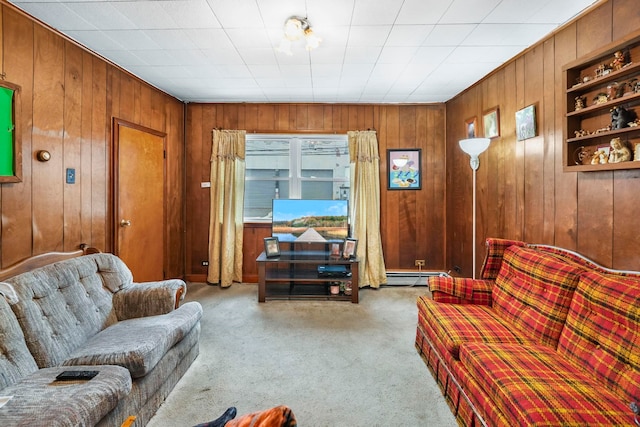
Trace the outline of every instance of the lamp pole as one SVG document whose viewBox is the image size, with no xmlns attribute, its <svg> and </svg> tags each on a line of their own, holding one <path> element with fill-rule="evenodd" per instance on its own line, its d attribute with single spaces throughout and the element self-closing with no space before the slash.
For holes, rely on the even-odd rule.
<svg viewBox="0 0 640 427">
<path fill-rule="evenodd" d="M 479 166 L 479 155 L 489 147 L 490 139 L 486 138 L 471 138 L 459 141 L 460 148 L 470 156 L 470 165 L 472 169 L 473 178 L 472 191 L 473 191 L 472 198 L 472 249 L 472 275 L 473 279 L 476 279 L 476 173 Z"/>
</svg>

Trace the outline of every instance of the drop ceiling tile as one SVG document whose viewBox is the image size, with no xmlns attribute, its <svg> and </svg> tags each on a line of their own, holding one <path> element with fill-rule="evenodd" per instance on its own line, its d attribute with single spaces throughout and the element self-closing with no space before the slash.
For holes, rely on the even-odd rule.
<svg viewBox="0 0 640 427">
<path fill-rule="evenodd" d="M 249 48 L 243 47 L 238 49 L 238 51 L 243 60 L 245 64 L 252 65 L 262 65 L 277 66 L 278 63 L 273 49 L 269 47 L 267 48 Z"/>
<path fill-rule="evenodd" d="M 148 65 L 139 57 L 135 53 L 131 51 L 123 50 L 102 50 L 101 55 L 116 64 L 125 68 L 132 66 L 137 66 Z"/>
<path fill-rule="evenodd" d="M 101 31 L 94 30 L 88 31 L 82 30 L 64 31 L 67 36 L 77 41 L 86 46 L 91 46 L 92 51 L 119 50 L 126 50 L 125 46 L 110 37 L 108 33 Z"/>
<path fill-rule="evenodd" d="M 145 50 L 161 50 L 160 46 L 142 30 L 105 30 L 104 32 L 115 41 L 121 45 L 132 51 Z"/>
<path fill-rule="evenodd" d="M 341 26 L 347 26 L 351 24 L 353 16 L 354 0 L 306 0 L 307 12 L 307 16 L 313 27 L 321 26 L 324 27 L 328 25 Z"/>
<path fill-rule="evenodd" d="M 379 26 L 352 26 L 348 38 L 348 47 L 383 46 L 389 35 L 391 29 L 391 25 L 383 25 Z"/>
<path fill-rule="evenodd" d="M 198 47 L 186 33 L 180 29 L 164 29 L 160 30 L 145 30 L 144 32 L 149 39 L 153 40 L 163 49 L 181 49 L 190 50 L 195 49 Z"/>
<path fill-rule="evenodd" d="M 226 32 L 229 38 L 234 45 L 239 48 L 243 47 L 264 48 L 272 48 L 272 44 L 266 31 L 262 28 L 253 28 L 253 29 L 245 27 L 246 28 L 235 28 L 227 29 Z"/>
<path fill-rule="evenodd" d="M 351 25 L 357 26 L 362 25 L 378 25 L 393 24 L 399 12 L 403 2 L 403 0 L 388 0 L 384 1 L 374 0 L 355 0 L 354 10 Z"/>
<path fill-rule="evenodd" d="M 467 46 L 479 46 L 486 45 L 490 46 L 509 45 L 513 45 L 528 46 L 542 39 L 542 37 L 552 31 L 556 26 L 552 24 L 479 24 L 461 44 Z"/>
<path fill-rule="evenodd" d="M 417 49 L 413 58 L 411 62 L 413 64 L 438 64 L 445 60 L 452 52 L 452 47 L 432 46 L 430 47 L 422 47 Z"/>
<path fill-rule="evenodd" d="M 64 5 L 59 3 L 41 3 L 19 2 L 18 5 L 24 10 L 33 16 L 38 18 L 52 27 L 60 31 L 81 30 L 95 30 L 97 27 Z"/>
<path fill-rule="evenodd" d="M 217 28 L 222 28 L 208 3 L 204 0 L 190 0 L 188 1 L 165 1 L 159 2 L 179 28 L 192 28 L 196 29 Z"/>
<path fill-rule="evenodd" d="M 104 30 L 133 30 L 138 28 L 135 24 L 119 11 L 114 6 L 112 2 L 92 2 L 80 3 L 70 2 L 65 4 L 70 10 L 79 15 L 96 28 Z"/>
<path fill-rule="evenodd" d="M 442 24 L 481 23 L 502 0 L 454 0 L 444 14 L 438 23 Z"/>
<path fill-rule="evenodd" d="M 396 24 L 439 24 L 443 15 L 448 9 L 453 1 L 454 0 L 440 0 L 436 1 L 414 0 L 405 0 L 401 10 L 397 18 Z"/>
<path fill-rule="evenodd" d="M 241 57 L 235 49 L 229 49 L 226 48 L 222 49 L 200 49 L 203 53 L 208 64 L 213 65 L 240 65 L 244 63 Z"/>
<path fill-rule="evenodd" d="M 123 15 L 127 17 L 138 29 L 160 29 L 177 28 L 175 22 L 162 6 L 162 2 L 156 1 L 122 1 L 113 3 L 113 7 Z"/>
<path fill-rule="evenodd" d="M 427 36 L 423 43 L 423 46 L 456 46 L 462 43 L 472 32 L 477 26 L 477 24 L 444 24 L 442 25 L 436 25 L 432 32 Z"/>
<path fill-rule="evenodd" d="M 171 66 L 180 65 L 180 61 L 173 55 L 171 51 L 161 50 L 136 50 L 136 56 L 140 57 L 146 64 L 158 66 Z"/>
<path fill-rule="evenodd" d="M 374 64 L 377 60 L 382 50 L 382 46 L 374 46 L 370 47 L 347 47 L 344 59 L 344 64 Z"/>
<path fill-rule="evenodd" d="M 500 4 L 489 13 L 485 18 L 484 23 L 530 23 L 532 17 L 536 15 L 547 3 L 558 0 L 541 0 L 524 2 L 520 0 L 502 0 Z"/>
<path fill-rule="evenodd" d="M 379 57 L 377 63 L 386 64 L 394 64 L 399 67 L 404 65 L 411 61 L 415 54 L 418 49 L 417 47 L 401 47 L 398 46 L 394 47 L 385 47 L 383 48 Z"/>
<path fill-rule="evenodd" d="M 545 2 L 544 6 L 541 10 L 531 17 L 529 22 L 533 23 L 538 22 L 547 22 L 561 24 L 571 19 L 580 11 L 589 7 L 597 2 L 597 0 L 565 0 L 561 1 L 555 1 Z"/>
<path fill-rule="evenodd" d="M 388 46 L 418 46 L 422 45 L 424 41 L 433 30 L 435 26 L 433 25 L 394 25 L 392 28 L 385 45 Z"/>
<path fill-rule="evenodd" d="M 264 24 L 259 9 L 255 0 L 207 0 L 220 24 L 226 29 L 237 28 L 246 28 L 250 27 L 263 28 Z"/>
<path fill-rule="evenodd" d="M 210 29 L 188 28 L 183 31 L 196 45 L 199 49 L 234 49 L 234 47 L 226 32 L 222 29 Z"/>
</svg>

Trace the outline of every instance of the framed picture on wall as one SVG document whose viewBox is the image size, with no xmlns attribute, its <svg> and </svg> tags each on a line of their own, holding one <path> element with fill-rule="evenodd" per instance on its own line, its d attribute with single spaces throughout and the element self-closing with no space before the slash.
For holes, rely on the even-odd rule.
<svg viewBox="0 0 640 427">
<path fill-rule="evenodd" d="M 484 138 L 494 138 L 500 136 L 499 111 L 498 107 L 494 107 L 486 111 L 483 116 L 483 120 Z"/>
<path fill-rule="evenodd" d="M 387 149 L 387 155 L 388 177 L 388 190 L 416 190 L 421 189 L 421 177 L 422 173 L 421 166 L 421 149 Z"/>
<path fill-rule="evenodd" d="M 528 139 L 536 136 L 536 120 L 535 105 L 530 105 L 516 112 L 516 133 L 518 141 Z"/>
<path fill-rule="evenodd" d="M 475 138 L 478 134 L 478 128 L 477 117 L 475 116 L 465 120 L 465 137 L 468 138 Z"/>
</svg>

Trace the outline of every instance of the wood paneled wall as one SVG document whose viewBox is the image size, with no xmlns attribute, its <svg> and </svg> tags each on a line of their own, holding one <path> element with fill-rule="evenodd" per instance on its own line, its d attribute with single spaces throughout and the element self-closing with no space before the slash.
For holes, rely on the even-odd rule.
<svg viewBox="0 0 640 427">
<path fill-rule="evenodd" d="M 209 181 L 212 132 L 214 128 L 243 129 L 249 132 L 280 132 L 284 133 L 309 132 L 328 133 L 370 129 L 377 130 L 381 159 L 381 229 L 386 269 L 414 269 L 414 259 L 426 259 L 426 269 L 441 270 L 445 264 L 445 134 L 445 105 L 405 105 L 279 104 L 189 104 L 187 108 L 187 172 L 186 185 L 187 207 L 186 270 L 188 279 L 205 280 L 206 269 L 201 262 L 207 259 L 209 208 L 209 188 L 201 188 L 201 183 Z M 387 191 L 386 150 L 395 148 L 421 148 L 423 173 L 422 189 L 409 191 Z M 244 251 L 244 281 L 257 281 L 256 257 L 263 249 L 263 238 L 270 233 L 270 227 L 248 225 L 245 230 Z"/>
<path fill-rule="evenodd" d="M 165 273 L 167 277 L 181 277 L 184 273 L 184 106 L 180 101 L 153 88 L 64 38 L 3 1 L 0 5 L 0 55 L 5 80 L 20 86 L 21 111 L 20 122 L 22 137 L 23 179 L 20 183 L 0 185 L 0 267 L 4 268 L 27 257 L 49 251 L 70 251 L 85 243 L 108 252 L 113 250 L 111 210 L 111 148 L 112 118 L 118 118 L 167 133 L 167 170 L 166 242 Z M 41 149 L 50 151 L 53 157 L 46 163 L 37 161 L 34 154 Z M 76 168 L 76 184 L 65 184 L 65 168 Z"/>
<path fill-rule="evenodd" d="M 562 85 L 562 65 L 640 28 L 640 10 L 636 0 L 611 0 L 600 5 L 508 63 L 457 97 L 447 103 L 447 268 L 460 267 L 462 276 L 470 276 L 472 268 L 472 197 L 472 173 L 468 163 L 469 159 L 458 147 L 457 141 L 464 137 L 464 120 L 475 115 L 480 121 L 485 110 L 497 106 L 500 110 L 501 136 L 493 140 L 488 151 L 481 155 L 477 179 L 477 269 L 481 265 L 484 254 L 484 241 L 487 236 L 520 239 L 530 242 L 553 244 L 578 251 L 606 266 L 615 268 L 640 270 L 640 234 L 637 230 L 637 211 L 640 207 L 640 170 L 586 172 L 562 172 L 562 155 L 564 107 L 564 89 Z M 515 111 L 532 104 L 537 108 L 538 136 L 524 141 L 515 141 Z"/>
</svg>

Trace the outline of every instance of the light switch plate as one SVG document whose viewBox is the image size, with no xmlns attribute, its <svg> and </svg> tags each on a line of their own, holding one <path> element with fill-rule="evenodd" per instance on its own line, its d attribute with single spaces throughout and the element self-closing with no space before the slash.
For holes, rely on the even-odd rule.
<svg viewBox="0 0 640 427">
<path fill-rule="evenodd" d="M 66 183 L 69 184 L 74 184 L 75 182 L 75 169 L 73 168 L 67 168 L 66 171 Z"/>
</svg>

